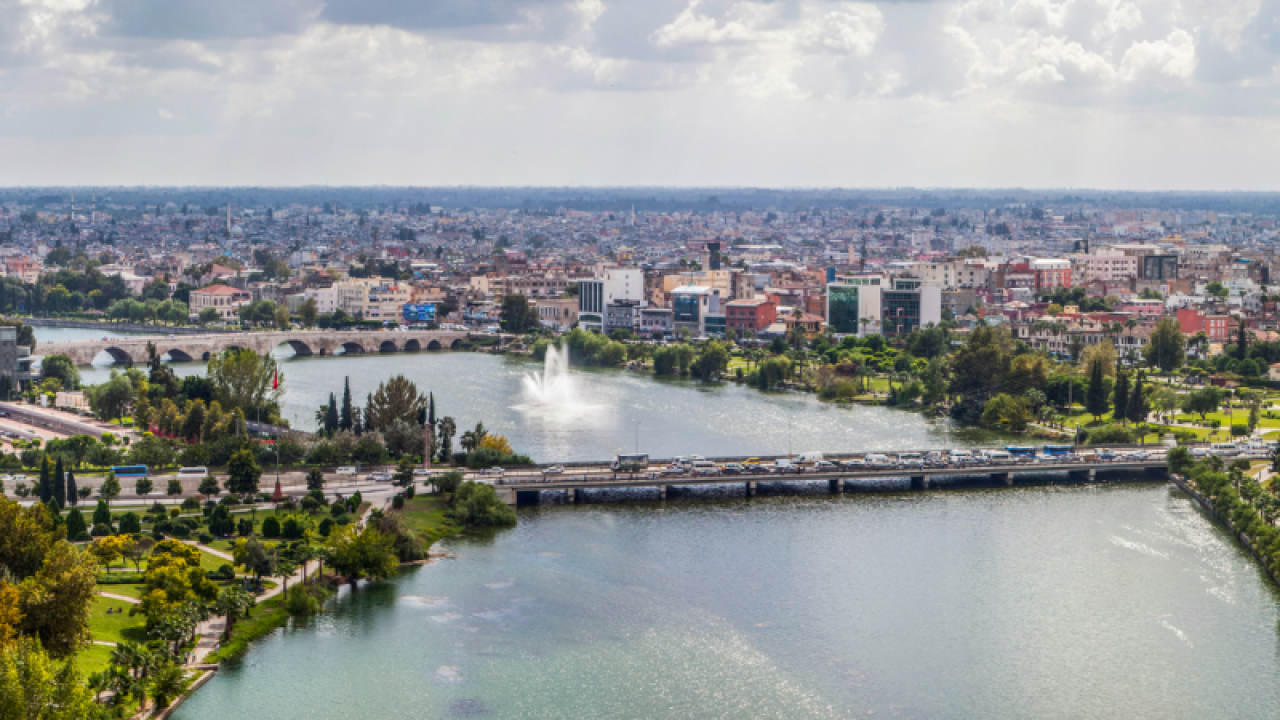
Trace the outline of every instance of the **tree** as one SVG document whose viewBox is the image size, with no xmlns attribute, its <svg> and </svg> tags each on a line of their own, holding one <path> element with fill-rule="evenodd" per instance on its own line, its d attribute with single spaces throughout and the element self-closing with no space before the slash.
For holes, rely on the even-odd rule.
<svg viewBox="0 0 1280 720">
<path fill-rule="evenodd" d="M 1144 353 L 1147 363 L 1166 372 L 1170 372 L 1182 366 L 1185 361 L 1186 339 L 1177 320 L 1171 316 L 1166 316 L 1159 320 Z"/>
<path fill-rule="evenodd" d="M 308 490 L 323 490 L 325 480 L 323 471 L 317 467 L 313 467 L 308 472 L 306 478 L 306 486 Z"/>
<path fill-rule="evenodd" d="M 217 480 L 213 475 L 209 474 L 202 479 L 198 488 L 199 493 L 207 497 L 214 497 L 219 494 L 220 488 Z"/>
<path fill-rule="evenodd" d="M 349 376 L 344 379 L 344 393 L 339 421 L 339 429 L 346 431 L 352 431 L 354 424 L 354 414 L 349 380 Z"/>
<path fill-rule="evenodd" d="M 108 717 L 108 710 L 95 702 L 95 694 L 79 673 L 73 661 L 56 667 L 50 655 L 36 639 L 24 638 L 6 645 L 0 645 L 0 717 L 17 720 L 23 718 L 34 720 L 94 720 Z"/>
<path fill-rule="evenodd" d="M 1104 375 L 1104 364 L 1100 362 L 1093 362 L 1090 367 L 1089 384 L 1086 399 L 1086 411 L 1093 415 L 1096 420 L 1106 413 L 1110 408 L 1106 383 L 1106 379 Z"/>
<path fill-rule="evenodd" d="M 1129 377 L 1127 373 L 1123 372 L 1119 372 L 1114 383 L 1113 396 L 1114 417 L 1123 421 L 1127 419 L 1126 416 L 1129 400 Z"/>
<path fill-rule="evenodd" d="M 503 330 L 510 333 L 521 334 L 533 331 L 541 328 L 541 324 L 536 307 L 530 305 L 527 298 L 523 295 L 511 294 L 503 297 L 501 311 L 502 318 L 501 323 Z"/>
<path fill-rule="evenodd" d="M 126 375 L 114 375 L 109 381 L 88 395 L 91 402 L 95 401 L 94 406 L 101 418 L 105 420 L 121 419 L 136 396 L 134 385 Z"/>
<path fill-rule="evenodd" d="M 975 422 L 982 413 L 982 405 L 1001 384 L 1009 369 L 1012 343 L 1007 332 L 979 323 L 971 332 L 966 344 L 954 353 L 951 360 L 952 372 L 951 392 L 962 397 L 956 409 Z"/>
<path fill-rule="evenodd" d="M 37 484 L 37 495 L 42 503 L 49 504 L 53 498 L 53 491 L 51 481 L 51 471 L 50 462 L 47 455 L 41 459 L 40 468 L 40 472 Z"/>
<path fill-rule="evenodd" d="M 135 482 L 135 493 L 139 496 L 144 496 L 150 494 L 154 488 L 154 483 L 148 476 L 142 476 Z"/>
<path fill-rule="evenodd" d="M 282 304 L 276 307 L 274 315 L 274 321 L 277 330 L 286 330 L 290 329 L 290 316 L 287 307 Z"/>
<path fill-rule="evenodd" d="M 78 504 L 79 490 L 72 470 L 66 473 L 65 486 L 65 495 L 67 503 L 74 506 Z"/>
<path fill-rule="evenodd" d="M 1203 420 L 1208 413 L 1218 411 L 1221 401 L 1221 392 L 1219 388 L 1210 385 L 1183 395 L 1182 401 L 1182 410 L 1187 413 L 1196 413 Z"/>
<path fill-rule="evenodd" d="M 225 625 L 223 633 L 223 639 L 230 637 L 235 623 L 240 618 L 247 617 L 249 612 L 256 604 L 255 598 L 238 585 L 230 585 L 221 590 L 214 604 L 214 611 L 225 618 Z"/>
<path fill-rule="evenodd" d="M 58 378 L 64 390 L 77 390 L 80 385 L 80 375 L 77 367 L 66 354 L 56 354 L 45 357 L 41 364 L 41 370 L 43 378 Z"/>
<path fill-rule="evenodd" d="M 1016 397 L 1001 392 L 986 403 L 982 415 L 982 424 L 989 427 L 1004 427 L 1013 432 L 1024 432 L 1033 417 L 1026 398 Z"/>
<path fill-rule="evenodd" d="M 308 298 L 304 300 L 299 309 L 300 320 L 304 328 L 310 329 L 315 326 L 318 314 L 316 302 L 314 298 Z"/>
<path fill-rule="evenodd" d="M 380 580 L 391 577 L 396 573 L 399 563 L 392 539 L 384 536 L 372 526 L 347 525 L 343 527 L 331 538 L 329 565 L 334 571 L 344 576 L 353 584 L 360 579 Z"/>
<path fill-rule="evenodd" d="M 1129 395 L 1125 414 L 1130 421 L 1136 423 L 1145 423 L 1151 411 L 1150 389 L 1144 384 L 1143 373 L 1139 372 Z"/>
<path fill-rule="evenodd" d="M 66 521 L 67 533 L 67 537 L 72 540 L 78 540 L 87 535 L 88 529 L 86 523 L 82 514 L 78 508 L 73 508 L 68 514 Z"/>
<path fill-rule="evenodd" d="M 370 399 L 366 408 L 366 430 L 384 430 L 398 421 L 408 424 L 416 424 L 419 411 L 427 402 L 427 398 L 419 392 L 415 384 L 402 375 L 397 375 L 381 383 Z"/>
<path fill-rule="evenodd" d="M 251 349 L 229 349 L 211 357 L 208 363 L 207 375 L 214 388 L 215 395 L 223 408 L 233 408 L 245 411 L 263 407 L 268 403 L 277 402 L 282 392 L 282 387 L 273 387 L 273 381 L 278 377 L 276 362 L 268 355 L 261 356 Z"/>
<path fill-rule="evenodd" d="M 99 497 L 104 500 L 109 505 L 110 501 L 118 498 L 121 492 L 121 487 L 118 479 L 113 472 L 108 471 L 102 484 L 99 489 Z"/>
<path fill-rule="evenodd" d="M 220 320 L 221 316 L 216 308 L 206 307 L 201 310 L 197 318 L 199 324 L 206 325 Z"/>
<path fill-rule="evenodd" d="M 257 493 L 261 473 L 261 469 L 255 460 L 253 452 L 248 448 L 242 448 L 231 456 L 228 466 L 227 488 L 229 492 L 240 494 Z"/>
</svg>

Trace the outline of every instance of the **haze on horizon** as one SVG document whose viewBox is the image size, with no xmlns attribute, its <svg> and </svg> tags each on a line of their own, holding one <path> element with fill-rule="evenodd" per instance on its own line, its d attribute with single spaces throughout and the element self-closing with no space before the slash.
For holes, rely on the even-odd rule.
<svg viewBox="0 0 1280 720">
<path fill-rule="evenodd" d="M 875 2 L 696 0 L 220 0 L 0 0 L 0 185 L 275 185 L 819 187 L 999 187 L 1161 190 L 1278 190 L 1273 167 L 1280 158 L 1280 0 L 904 0 Z"/>
</svg>

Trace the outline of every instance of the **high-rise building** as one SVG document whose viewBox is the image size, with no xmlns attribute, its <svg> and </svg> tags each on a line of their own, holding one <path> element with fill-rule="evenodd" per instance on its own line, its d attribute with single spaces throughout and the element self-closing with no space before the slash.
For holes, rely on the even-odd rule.
<svg viewBox="0 0 1280 720">
<path fill-rule="evenodd" d="M 854 334 L 861 336 L 876 334 L 901 335 L 941 321 L 941 287 L 933 283 L 924 283 L 915 278 L 892 278 L 880 275 L 844 276 L 827 287 L 827 324 L 836 334 Z"/>
</svg>

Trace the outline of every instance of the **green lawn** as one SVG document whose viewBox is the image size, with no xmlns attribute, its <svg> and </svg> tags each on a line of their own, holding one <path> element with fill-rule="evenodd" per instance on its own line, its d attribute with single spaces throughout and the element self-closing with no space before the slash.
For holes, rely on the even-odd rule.
<svg viewBox="0 0 1280 720">
<path fill-rule="evenodd" d="M 86 678 L 91 674 L 105 671 L 110 666 L 110 658 L 113 648 L 108 646 L 94 644 L 89 646 L 77 653 L 75 657 L 78 669 L 82 677 Z"/>
<path fill-rule="evenodd" d="M 147 638 L 145 630 L 145 620 L 142 615 L 129 616 L 128 611 L 134 604 L 112 598 L 98 597 L 93 606 L 90 618 L 90 627 L 94 640 L 114 643 L 129 642 L 145 643 Z M 112 614 L 107 614 L 108 609 L 112 610 Z"/>
<path fill-rule="evenodd" d="M 142 583 L 131 583 L 127 584 L 119 583 L 99 583 L 97 586 L 97 591 L 135 598 L 140 600 L 144 591 L 145 585 Z M 138 579 L 142 579 L 141 574 Z"/>
<path fill-rule="evenodd" d="M 407 500 L 401 513 L 405 523 L 429 545 L 442 538 L 458 532 L 459 528 L 445 518 L 445 503 L 439 494 L 427 494 L 423 493 Z"/>
</svg>

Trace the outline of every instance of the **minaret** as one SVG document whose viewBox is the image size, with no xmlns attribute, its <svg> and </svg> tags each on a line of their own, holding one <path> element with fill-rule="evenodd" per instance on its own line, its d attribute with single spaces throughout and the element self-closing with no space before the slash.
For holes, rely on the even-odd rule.
<svg viewBox="0 0 1280 720">
<path fill-rule="evenodd" d="M 228 203 L 227 208 L 226 231 L 229 237 L 232 227 L 231 214 L 231 210 L 230 203 Z"/>
</svg>

